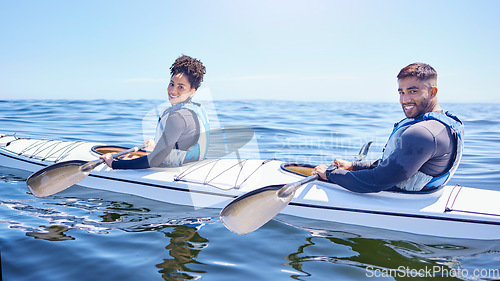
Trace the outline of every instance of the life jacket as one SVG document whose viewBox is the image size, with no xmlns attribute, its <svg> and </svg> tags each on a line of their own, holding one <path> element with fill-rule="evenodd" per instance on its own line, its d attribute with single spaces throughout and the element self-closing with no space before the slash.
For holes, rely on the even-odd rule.
<svg viewBox="0 0 500 281">
<path fill-rule="evenodd" d="M 462 154 L 464 144 L 463 139 L 463 133 L 464 127 L 462 122 L 455 116 L 448 112 L 444 114 L 436 112 L 429 112 L 416 117 L 417 118 L 406 118 L 396 124 L 384 149 L 382 161 L 388 158 L 389 156 L 395 149 L 399 143 L 400 136 L 412 125 L 427 120 L 436 120 L 450 128 L 455 142 L 456 142 L 456 150 L 453 156 L 453 163 L 451 167 L 439 175 L 433 176 L 418 171 L 408 179 L 396 185 L 397 188 L 408 191 L 421 191 L 425 186 L 425 189 L 434 189 L 443 186 L 447 183 L 458 167 Z"/>
<path fill-rule="evenodd" d="M 207 114 L 201 104 L 192 102 L 190 97 L 189 99 L 181 103 L 172 106 L 166 109 L 160 117 L 156 128 L 155 139 L 155 143 L 157 143 L 163 134 L 166 122 L 170 114 L 177 110 L 184 108 L 187 109 L 195 114 L 197 118 L 195 120 L 199 129 L 199 135 L 197 143 L 186 151 L 180 150 L 177 143 L 165 159 L 163 163 L 168 166 L 181 166 L 183 163 L 204 160 L 208 149 L 209 139 L 209 124 Z"/>
</svg>

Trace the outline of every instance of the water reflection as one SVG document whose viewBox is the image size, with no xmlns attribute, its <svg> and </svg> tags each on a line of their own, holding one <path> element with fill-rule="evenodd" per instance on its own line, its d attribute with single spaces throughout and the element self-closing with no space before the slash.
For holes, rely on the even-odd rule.
<svg viewBox="0 0 500 281">
<path fill-rule="evenodd" d="M 208 246 L 209 241 L 205 238 L 199 235 L 197 227 L 185 225 L 180 225 L 167 229 L 171 231 L 165 233 L 165 236 L 169 238 L 170 242 L 166 247 L 169 252 L 170 257 L 163 260 L 163 262 L 156 265 L 164 280 L 199 280 L 206 271 L 193 268 L 202 263 L 195 261 L 201 251 Z"/>
<path fill-rule="evenodd" d="M 10 228 L 15 228 L 24 231 L 26 236 L 47 241 L 55 242 L 81 239 L 78 235 L 79 231 L 95 234 L 108 234 L 115 230 L 131 233 L 138 232 L 160 232 L 164 234 L 168 242 L 164 240 L 168 251 L 168 257 L 163 258 L 160 263 L 152 263 L 148 266 L 157 268 L 159 273 L 164 280 L 199 280 L 206 271 L 198 268 L 202 263 L 197 261 L 198 254 L 208 246 L 208 240 L 200 235 L 198 230 L 204 225 L 218 221 L 212 217 L 200 217 L 192 207 L 185 207 L 137 199 L 132 203 L 119 200 L 108 200 L 101 198 L 94 198 L 90 192 L 91 197 L 84 196 L 74 197 L 52 196 L 43 200 L 31 199 L 26 193 L 20 200 L 0 200 L 0 204 L 20 212 L 21 217 L 30 217 L 34 220 L 22 219 L 21 222 L 12 220 L 0 222 L 8 224 Z M 67 230 L 77 230 L 74 237 L 67 234 Z M 101 197 L 107 197 L 105 193 L 100 192 Z M 117 194 L 108 194 L 115 198 Z M 150 207 L 144 207 L 145 202 Z M 44 221 L 40 226 L 40 219 Z M 98 239 L 94 243 L 99 244 Z"/>
<path fill-rule="evenodd" d="M 67 235 L 64 232 L 70 229 L 66 226 L 50 226 L 48 227 L 44 227 L 44 231 L 37 231 L 27 232 L 26 235 L 27 236 L 33 237 L 37 239 L 41 239 L 49 241 L 56 241 L 75 240 L 75 238 Z"/>
<path fill-rule="evenodd" d="M 158 213 L 158 211 L 140 207 L 129 203 L 119 202 L 114 202 L 110 206 L 108 201 L 106 209 L 99 217 L 102 219 L 101 223 L 109 224 L 123 231 L 130 232 L 138 232 L 157 231 L 163 233 L 169 242 L 165 249 L 168 250 L 169 257 L 164 259 L 159 263 L 155 265 L 164 280 L 199 280 L 207 271 L 196 268 L 204 264 L 196 260 L 201 251 L 207 247 L 209 240 L 201 236 L 198 231 L 202 226 L 217 221 L 211 217 L 186 217 L 187 213 L 179 210 L 173 213 Z M 168 205 L 162 204 L 163 208 L 168 207 Z M 183 207 L 175 206 L 178 209 Z M 191 210 L 193 208 L 185 208 Z M 161 212 L 169 212 L 165 210 Z"/>
<path fill-rule="evenodd" d="M 391 277 L 398 279 L 410 277 L 422 277 L 418 274 L 424 274 L 424 277 L 439 277 L 445 280 L 472 280 L 498 280 L 493 276 L 485 276 L 477 278 L 473 276 L 474 272 L 488 272 L 498 275 L 500 255 L 500 241 L 462 240 L 423 236 L 394 232 L 391 238 L 365 238 L 369 235 L 352 232 L 327 230 L 305 229 L 311 233 L 294 253 L 285 256 L 289 266 L 302 273 L 289 276 L 297 280 L 308 280 L 301 277 L 317 276 L 318 261 L 336 265 L 343 265 L 342 271 L 357 280 L 376 276 Z M 400 235 L 401 239 L 393 239 L 394 235 Z M 313 261 L 316 266 L 310 266 Z M 385 273 L 390 276 L 381 275 Z M 363 232 L 367 230 L 359 229 Z"/>
</svg>

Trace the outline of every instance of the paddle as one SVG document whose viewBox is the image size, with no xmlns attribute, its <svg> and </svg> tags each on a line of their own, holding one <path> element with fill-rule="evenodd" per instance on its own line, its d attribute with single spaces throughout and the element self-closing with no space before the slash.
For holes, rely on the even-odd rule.
<svg viewBox="0 0 500 281">
<path fill-rule="evenodd" d="M 244 234 L 252 232 L 256 230 L 273 218 L 283 209 L 288 205 L 293 198 L 296 190 L 304 184 L 318 179 L 319 175 L 316 174 L 305 178 L 297 182 L 287 184 L 280 188 L 273 186 L 260 188 L 245 194 L 237 198 L 227 205 L 220 213 L 220 218 L 223 223 L 228 229 L 237 234 Z M 366 157 L 369 148 L 372 142 L 370 141 L 361 148 L 359 155 L 355 157 L 354 161 L 360 161 Z M 337 169 L 334 165 L 328 169 Z"/>
<path fill-rule="evenodd" d="M 101 159 L 91 161 L 75 160 L 60 162 L 46 167 L 32 174 L 27 180 L 27 186 L 34 196 L 39 197 L 45 197 L 62 191 L 79 182 L 89 175 L 93 169 L 105 161 Z M 114 158 L 133 152 L 135 152 L 145 147 L 145 145 L 141 145 L 112 155 L 113 159 Z"/>
</svg>

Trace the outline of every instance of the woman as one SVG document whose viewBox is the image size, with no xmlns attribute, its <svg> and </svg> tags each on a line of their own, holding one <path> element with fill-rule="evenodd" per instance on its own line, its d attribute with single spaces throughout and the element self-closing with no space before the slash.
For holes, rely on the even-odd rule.
<svg viewBox="0 0 500 281">
<path fill-rule="evenodd" d="M 159 120 L 156 131 L 155 140 L 149 140 L 145 142 L 147 150 L 152 150 L 151 154 L 131 160 L 113 160 L 111 154 L 102 155 L 100 158 L 105 160 L 106 165 L 114 169 L 139 169 L 162 166 L 179 166 L 184 163 L 196 161 L 204 159 L 208 145 L 208 132 L 209 128 L 207 115 L 201 104 L 190 101 L 203 80 L 203 77 L 206 71 L 201 61 L 184 55 L 177 59 L 170 68 L 171 72 L 171 79 L 167 90 L 169 103 L 173 105 L 165 110 Z"/>
</svg>

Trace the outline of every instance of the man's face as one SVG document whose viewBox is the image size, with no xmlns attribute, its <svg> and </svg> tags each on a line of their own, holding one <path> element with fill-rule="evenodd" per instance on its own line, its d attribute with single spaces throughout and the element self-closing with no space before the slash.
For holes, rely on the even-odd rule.
<svg viewBox="0 0 500 281">
<path fill-rule="evenodd" d="M 417 116 L 428 112 L 432 112 L 433 108 L 431 100 L 437 92 L 437 88 L 431 85 L 430 81 L 422 81 L 415 77 L 406 77 L 408 78 L 399 79 L 398 82 L 399 87 L 398 90 L 400 97 L 400 102 L 403 110 L 407 118 L 413 118 Z"/>
</svg>

